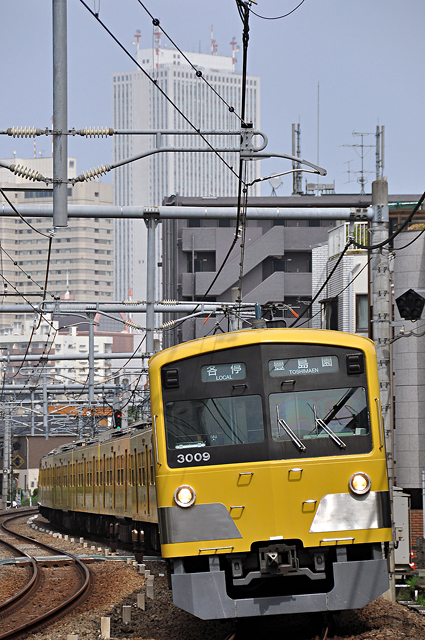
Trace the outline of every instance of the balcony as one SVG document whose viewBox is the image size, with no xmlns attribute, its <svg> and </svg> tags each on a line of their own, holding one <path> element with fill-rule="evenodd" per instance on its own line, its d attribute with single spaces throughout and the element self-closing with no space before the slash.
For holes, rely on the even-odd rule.
<svg viewBox="0 0 425 640">
<path fill-rule="evenodd" d="M 329 258 L 337 255 L 342 252 L 349 239 L 349 235 L 350 223 L 346 222 L 333 229 L 328 232 L 329 252 Z M 368 222 L 356 222 L 354 225 L 354 240 L 359 243 L 364 245 L 368 245 L 368 230 L 367 232 Z M 364 251 L 353 246 L 349 251 Z"/>
</svg>

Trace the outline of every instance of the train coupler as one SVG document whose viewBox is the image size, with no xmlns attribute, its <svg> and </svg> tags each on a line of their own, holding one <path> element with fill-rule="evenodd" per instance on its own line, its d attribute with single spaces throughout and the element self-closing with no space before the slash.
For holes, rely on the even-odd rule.
<svg viewBox="0 0 425 640">
<path fill-rule="evenodd" d="M 260 571 L 263 574 L 281 574 L 283 575 L 291 571 L 297 570 L 299 566 L 295 545 L 285 545 L 284 543 L 271 545 L 259 549 Z"/>
</svg>

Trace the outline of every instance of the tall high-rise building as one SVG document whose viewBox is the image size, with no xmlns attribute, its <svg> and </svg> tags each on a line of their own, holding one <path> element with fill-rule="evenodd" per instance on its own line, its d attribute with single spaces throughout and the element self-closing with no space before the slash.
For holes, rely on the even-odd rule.
<svg viewBox="0 0 425 640">
<path fill-rule="evenodd" d="M 113 299 L 113 267 L 114 255 L 112 219 L 99 218 L 85 219 L 70 218 L 66 228 L 58 230 L 52 241 L 47 288 L 48 293 L 57 296 L 63 296 L 68 292 L 80 301 Z M 0 256 L 2 277 L 2 299 L 11 302 L 23 302 L 22 296 L 35 303 L 40 301 L 45 282 L 49 240 L 49 234 L 52 229 L 52 218 L 39 217 L 35 211 L 33 217 L 26 217 L 28 224 L 16 215 L 11 217 L 0 216 Z M 0 168 L 0 184 L 5 190 L 9 199 L 19 212 L 20 205 L 36 204 L 40 205 L 53 202 L 53 191 L 51 186 L 44 186 L 16 176 L 4 168 Z M 111 205 L 113 201 L 111 184 L 96 182 L 69 184 L 68 204 Z M 52 157 L 24 159 L 5 159 L 8 164 L 19 164 L 47 176 L 52 176 Z M 0 327 L 9 326 L 12 321 L 23 322 L 23 318 L 4 315 L 0 320 Z M 68 174 L 70 178 L 76 177 L 76 159 L 68 158 Z M 0 194 L 0 204 L 6 203 Z"/>
<path fill-rule="evenodd" d="M 164 198 L 174 194 L 182 196 L 235 196 L 237 191 L 238 154 L 220 152 L 220 148 L 239 148 L 240 119 L 242 76 L 234 71 L 235 57 L 195 53 L 180 53 L 173 49 L 161 48 L 158 35 L 155 48 L 137 50 L 137 62 L 155 81 L 156 87 L 141 70 L 114 74 L 112 82 L 113 123 L 114 129 L 135 131 L 170 130 L 168 135 L 118 135 L 114 137 L 113 159 L 116 161 L 138 155 L 158 147 L 169 147 L 170 151 L 155 154 L 125 165 L 115 171 L 115 203 L 122 205 L 159 206 Z M 117 299 L 126 298 L 131 288 L 135 298 L 144 300 L 146 295 L 146 229 L 143 221 L 116 220 L 115 225 L 115 294 Z M 248 76 L 247 81 L 246 110 L 245 121 L 258 129 L 260 125 L 260 78 Z M 170 132 L 194 130 L 174 106 L 198 129 L 205 131 L 236 131 L 234 136 L 206 136 L 213 147 L 218 150 L 220 156 L 211 152 L 172 152 L 171 148 L 205 148 L 205 142 L 197 135 L 178 134 Z M 258 161 L 247 164 L 248 182 L 259 176 L 260 167 Z M 188 58 L 203 77 L 199 77 L 184 57 Z M 249 195 L 260 195 L 255 184 Z M 208 86 L 204 79 L 213 87 L 216 93 Z M 223 160 L 234 169 L 234 174 Z M 168 101 L 158 88 L 168 96 Z M 161 245 L 158 237 L 158 251 Z"/>
</svg>

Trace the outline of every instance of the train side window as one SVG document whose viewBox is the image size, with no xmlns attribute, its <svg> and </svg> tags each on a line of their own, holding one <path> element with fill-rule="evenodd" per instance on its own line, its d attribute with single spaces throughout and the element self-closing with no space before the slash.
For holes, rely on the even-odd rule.
<svg viewBox="0 0 425 640">
<path fill-rule="evenodd" d="M 154 483 L 154 468 L 153 459 L 152 450 L 149 451 L 150 469 L 150 484 L 153 485 Z"/>
<path fill-rule="evenodd" d="M 135 485 L 135 480 L 134 463 L 134 459 L 132 454 L 130 454 L 129 457 L 129 480 L 128 480 L 130 485 L 133 486 Z"/>
<path fill-rule="evenodd" d="M 146 484 L 146 456 L 144 450 L 142 453 L 142 485 L 145 486 Z"/>
<path fill-rule="evenodd" d="M 118 478 L 119 484 L 123 485 L 124 484 L 123 480 L 124 476 L 124 457 L 122 454 L 120 457 L 120 462 L 119 464 L 120 468 L 118 474 Z"/>
<path fill-rule="evenodd" d="M 138 455 L 138 483 L 140 487 L 143 484 L 142 481 L 142 453 L 139 452 L 137 455 Z"/>
</svg>

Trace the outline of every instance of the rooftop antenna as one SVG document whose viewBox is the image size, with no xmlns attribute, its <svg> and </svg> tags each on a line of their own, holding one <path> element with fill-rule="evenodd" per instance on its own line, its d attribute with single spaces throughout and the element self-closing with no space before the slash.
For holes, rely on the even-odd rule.
<svg viewBox="0 0 425 640">
<path fill-rule="evenodd" d="M 320 109 L 320 85 L 318 80 L 317 87 L 317 166 L 319 166 L 319 139 Z M 317 175 L 317 187 L 319 184 L 319 175 Z"/>
<path fill-rule="evenodd" d="M 237 62 L 236 53 L 240 51 L 240 48 L 237 43 L 235 35 L 230 43 L 232 47 L 232 72 L 235 73 L 235 63 Z"/>
<path fill-rule="evenodd" d="M 218 44 L 217 44 L 215 39 L 214 38 L 213 29 L 213 25 L 211 25 L 211 55 L 217 55 Z"/>
<path fill-rule="evenodd" d="M 347 161 L 343 164 L 347 164 L 348 166 L 346 173 L 348 174 L 348 181 L 343 184 L 348 184 L 352 182 L 351 177 L 351 169 L 350 165 L 353 160 L 348 160 L 350 161 Z"/>
<path fill-rule="evenodd" d="M 352 134 L 355 137 L 361 137 L 361 144 L 341 145 L 344 146 L 354 148 L 356 152 L 359 156 L 361 160 L 361 170 L 358 172 L 352 172 L 359 176 L 357 180 L 360 185 L 360 195 L 365 195 L 365 186 L 368 181 L 367 175 L 373 172 L 364 169 L 365 148 L 372 148 L 376 145 L 369 145 L 365 144 L 364 139 L 367 136 L 372 135 L 376 135 L 371 133 L 365 132 L 357 132 L 353 131 Z M 360 148 L 360 152 L 356 150 Z"/>
<path fill-rule="evenodd" d="M 159 24 L 154 26 L 153 34 L 154 44 L 155 53 L 156 59 L 156 63 L 154 63 L 154 67 L 158 68 L 159 58 L 159 51 L 161 47 L 161 30 Z"/>
<path fill-rule="evenodd" d="M 282 185 L 282 181 L 280 177 L 278 176 L 274 176 L 269 179 L 269 183 L 272 188 L 271 196 L 276 196 L 276 190 Z"/>
<path fill-rule="evenodd" d="M 301 158 L 301 144 L 300 146 L 301 134 L 300 123 L 297 125 L 293 123 L 292 126 L 292 155 Z M 292 162 L 293 174 L 293 195 L 299 195 L 303 193 L 302 186 L 302 178 L 301 171 L 296 171 L 296 169 L 301 169 L 301 164 L 294 161 Z"/>
<path fill-rule="evenodd" d="M 385 127 L 377 125 L 375 137 L 376 137 L 376 179 L 382 179 L 384 174 L 384 168 L 385 164 L 384 162 L 385 140 Z"/>
<path fill-rule="evenodd" d="M 134 42 L 132 42 L 132 45 L 136 45 L 136 55 L 139 50 L 139 43 L 141 36 L 141 32 L 140 30 L 136 30 L 134 37 L 137 40 Z"/>
</svg>

